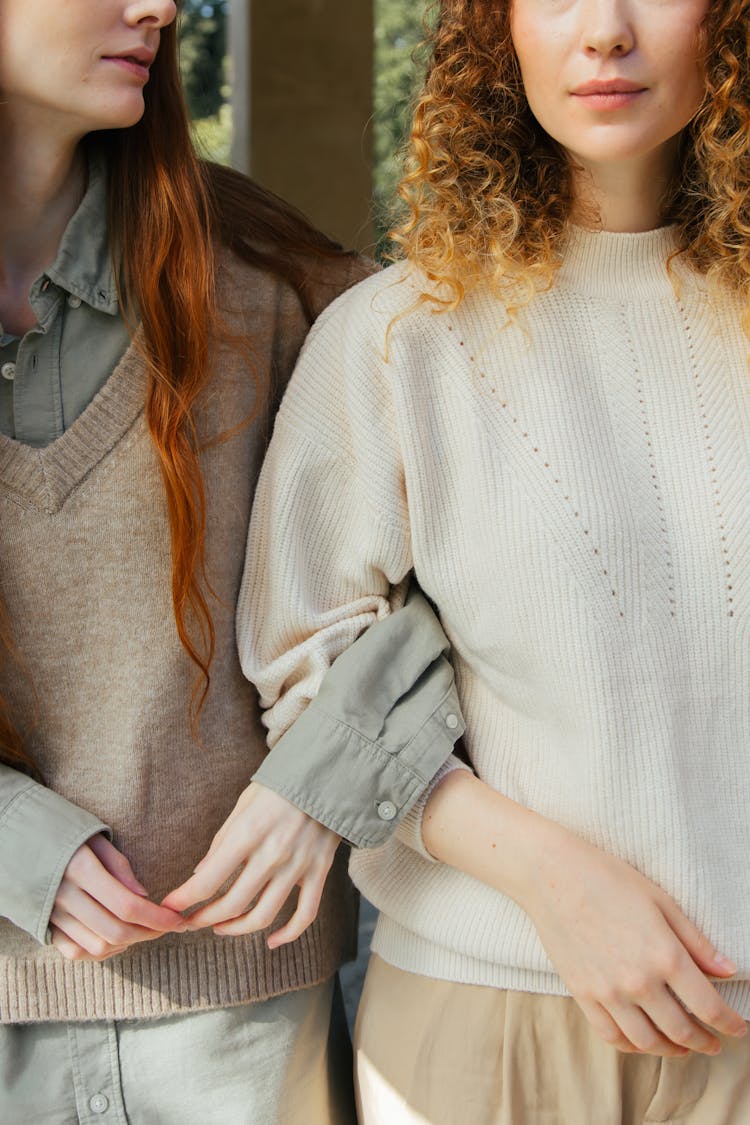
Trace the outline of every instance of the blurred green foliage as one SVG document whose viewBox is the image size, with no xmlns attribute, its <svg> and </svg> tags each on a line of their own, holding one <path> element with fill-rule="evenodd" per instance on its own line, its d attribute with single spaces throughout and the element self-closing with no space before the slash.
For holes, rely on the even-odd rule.
<svg viewBox="0 0 750 1125">
<path fill-rule="evenodd" d="M 427 0 L 374 0 L 375 41 L 373 143 L 374 152 L 373 187 L 373 219 L 377 236 L 377 255 L 386 257 L 390 248 L 387 232 L 393 221 L 396 208 L 396 191 L 401 173 L 403 146 L 408 133 L 412 104 L 424 71 L 419 45 L 425 39 L 425 21 L 432 6 Z"/>
<path fill-rule="evenodd" d="M 423 62 L 419 48 L 425 36 L 425 21 L 434 5 L 430 0 L 373 0 L 374 8 L 373 210 L 378 256 L 386 256 L 389 250 L 388 229 L 392 225 L 396 208 L 396 191 L 401 172 L 403 145 L 408 132 L 413 99 L 423 74 Z M 231 145 L 231 115 L 227 49 L 228 0 L 183 0 L 180 21 L 180 64 L 197 147 L 204 156 L 225 163 L 229 162 Z"/>
<path fill-rule="evenodd" d="M 231 145 L 231 108 L 229 104 L 230 93 L 228 84 L 227 31 L 229 0 L 183 0 L 180 17 L 180 65 L 188 107 L 193 124 L 193 136 L 201 155 L 223 163 L 229 162 Z"/>
</svg>

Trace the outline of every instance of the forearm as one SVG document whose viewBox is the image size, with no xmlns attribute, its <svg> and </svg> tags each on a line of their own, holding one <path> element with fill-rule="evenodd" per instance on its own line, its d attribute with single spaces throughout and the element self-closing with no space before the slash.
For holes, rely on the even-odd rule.
<svg viewBox="0 0 750 1125">
<path fill-rule="evenodd" d="M 511 898 L 526 910 L 532 889 L 553 879 L 556 862 L 565 863 L 565 847 L 576 838 L 565 828 L 506 797 L 469 772 L 458 770 L 448 774 L 433 791 L 426 805 L 422 822 L 422 837 L 425 848 L 433 857 L 483 882 Z"/>
<path fill-rule="evenodd" d="M 449 774 L 429 797 L 423 820 L 423 842 L 432 855 L 511 897 L 529 915 L 556 971 L 602 1038 L 623 1050 L 676 1056 L 693 1049 L 715 1055 L 721 1045 L 716 1033 L 743 1036 L 747 1029 L 744 1021 L 719 995 L 710 977 L 731 977 L 737 969 L 683 913 L 667 894 L 620 858 L 604 852 L 562 826 L 515 803 L 464 771 Z"/>
<path fill-rule="evenodd" d="M 464 726 L 451 666 L 445 655 L 449 644 L 431 607 L 416 587 L 412 587 L 405 607 L 376 622 L 337 659 L 324 678 L 319 694 L 270 752 L 253 777 L 358 847 L 381 846 L 419 799 L 448 758 Z"/>
</svg>

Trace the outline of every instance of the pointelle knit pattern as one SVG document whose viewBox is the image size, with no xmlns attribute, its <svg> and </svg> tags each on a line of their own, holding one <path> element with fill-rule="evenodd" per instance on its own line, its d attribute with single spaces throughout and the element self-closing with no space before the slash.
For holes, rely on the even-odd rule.
<svg viewBox="0 0 750 1125">
<path fill-rule="evenodd" d="M 385 614 L 410 568 L 438 607 L 451 643 L 473 767 L 489 785 L 630 862 L 669 892 L 719 949 L 739 963 L 737 978 L 719 989 L 746 1017 L 750 1016 L 750 494 L 750 346 L 739 328 L 740 305 L 731 293 L 713 292 L 678 259 L 667 269 L 676 234 L 670 228 L 637 235 L 570 231 L 563 268 L 550 291 L 541 293 L 510 324 L 501 304 L 486 291 L 475 293 L 454 313 L 412 309 L 419 286 L 401 264 L 367 280 L 333 304 L 313 329 L 283 403 L 256 499 L 252 533 L 263 546 L 243 595 L 259 631 L 242 652 L 246 672 L 259 685 L 272 743 L 314 695 L 325 669 L 368 619 Z M 400 832 L 386 846 L 352 857 L 353 879 L 382 912 L 372 948 L 399 968 L 460 981 L 557 994 L 565 992 L 527 916 L 508 898 L 445 865 L 426 861 Z"/>
</svg>

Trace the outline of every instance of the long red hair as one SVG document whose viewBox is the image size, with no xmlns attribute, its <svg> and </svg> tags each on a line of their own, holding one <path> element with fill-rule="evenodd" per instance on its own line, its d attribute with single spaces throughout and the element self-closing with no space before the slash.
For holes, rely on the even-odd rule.
<svg viewBox="0 0 750 1125">
<path fill-rule="evenodd" d="M 90 134 L 84 145 L 105 152 L 109 169 L 109 227 L 114 257 L 121 269 L 120 288 L 126 314 L 142 326 L 142 344 L 149 372 L 146 406 L 147 423 L 159 460 L 168 506 L 172 557 L 172 594 L 176 626 L 181 642 L 198 671 L 191 716 L 196 720 L 209 687 L 214 634 L 205 569 L 205 501 L 194 407 L 210 375 L 209 349 L 220 335 L 215 296 L 216 248 L 220 243 L 247 261 L 284 278 L 296 291 L 309 320 L 313 319 L 309 269 L 316 259 L 338 256 L 342 251 L 285 203 L 232 170 L 200 160 L 193 149 L 177 61 L 177 32 L 174 24 L 162 30 L 160 47 L 145 94 L 146 106 L 142 120 L 130 129 Z M 36 772 L 6 701 L 0 696 L 0 757 L 11 765 Z M 5 663 L 15 659 L 10 624 L 0 605 L 0 646 Z"/>
</svg>

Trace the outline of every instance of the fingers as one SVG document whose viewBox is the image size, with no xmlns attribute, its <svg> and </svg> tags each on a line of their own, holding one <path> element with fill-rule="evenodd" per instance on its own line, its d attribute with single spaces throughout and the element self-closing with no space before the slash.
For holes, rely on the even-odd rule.
<svg viewBox="0 0 750 1125">
<path fill-rule="evenodd" d="M 182 931 L 187 927 L 179 914 L 151 902 L 140 894 L 131 890 L 105 868 L 90 848 L 84 846 L 76 852 L 69 864 L 58 894 L 58 899 L 74 886 L 83 891 L 121 921 L 150 930 L 163 932 Z"/>
<path fill-rule="evenodd" d="M 241 845 L 233 846 L 231 841 L 225 840 L 216 850 L 208 854 L 201 862 L 193 875 L 184 883 L 173 891 L 162 900 L 162 906 L 178 912 L 188 909 L 198 903 L 209 901 L 247 858 Z M 258 884 L 258 888 L 264 884 L 262 879 Z"/>
<path fill-rule="evenodd" d="M 285 868 L 295 869 L 290 888 L 309 872 L 328 871 L 340 841 L 339 837 L 275 794 L 252 785 L 245 793 L 228 819 L 216 835 L 208 852 L 187 881 L 166 896 L 161 905 L 183 912 L 198 904 L 209 902 L 240 868 L 244 873 L 235 879 L 234 887 L 214 903 L 195 912 L 190 919 L 193 926 L 216 925 L 245 912 L 251 900 Z"/>
<path fill-rule="evenodd" d="M 673 975 L 667 981 L 672 991 L 693 1016 L 703 1024 L 721 1034 L 739 1038 L 747 1034 L 748 1026 L 744 1019 L 722 999 L 714 986 L 690 959 L 688 966 L 684 970 Z"/>
<path fill-rule="evenodd" d="M 713 976 L 730 977 L 737 971 L 737 967 L 729 958 L 718 952 L 706 936 L 688 919 L 671 899 L 667 899 L 661 906 L 669 924 L 681 943 L 698 966 L 703 972 Z"/>
<path fill-rule="evenodd" d="M 666 1057 L 680 1057 L 689 1053 L 690 1049 L 685 1043 L 675 1041 L 655 1024 L 649 1013 L 634 1005 L 622 1005 L 610 1008 L 610 1014 L 627 1040 L 638 1052 Z M 699 1025 L 687 1018 L 681 1034 L 695 1043 L 694 1050 L 712 1054 L 716 1053 L 713 1037 L 707 1035 L 701 1037 Z M 679 1026 L 675 1017 L 674 1026 Z"/>
<path fill-rule="evenodd" d="M 325 883 L 326 871 L 320 879 L 306 881 L 301 888 L 295 912 L 286 924 L 269 936 L 267 944 L 270 949 L 276 949 L 282 945 L 296 940 L 312 923 L 317 916 Z"/>
<path fill-rule="evenodd" d="M 88 841 L 88 846 L 94 853 L 104 868 L 133 892 L 143 896 L 147 895 L 147 890 L 137 879 L 127 858 L 104 836 L 99 834 Z"/>
<path fill-rule="evenodd" d="M 56 907 L 50 919 L 56 928 L 81 950 L 86 959 L 103 960 L 120 952 L 127 947 L 127 943 L 111 943 L 90 929 L 77 918 Z M 73 959 L 82 959 L 80 954 Z"/>
<path fill-rule="evenodd" d="M 264 930 L 272 924 L 296 886 L 300 888 L 297 904 L 292 917 L 277 931 L 268 937 L 268 947 L 273 949 L 297 939 L 316 918 L 328 870 L 317 873 L 315 877 L 308 876 L 299 884 L 295 883 L 291 873 L 283 874 L 266 887 L 251 910 L 226 922 L 214 926 L 214 932 L 223 936 L 234 936 Z"/>
<path fill-rule="evenodd" d="M 622 1053 L 638 1053 L 636 1048 L 626 1037 L 618 1025 L 601 1004 L 583 999 L 575 999 L 584 1014 L 602 1040 L 609 1045 L 614 1047 Z"/>
<path fill-rule="evenodd" d="M 665 917 L 679 942 L 674 954 L 664 967 L 666 983 L 674 994 L 696 1019 L 721 1034 L 740 1038 L 747 1033 L 748 1027 L 744 1019 L 721 998 L 713 984 L 707 979 L 706 974 L 727 978 L 737 972 L 734 963 L 716 951 L 711 942 L 689 921 L 672 900 L 668 899 L 663 907 Z"/>
<path fill-rule="evenodd" d="M 649 1015 L 655 1024 L 671 1042 L 678 1044 L 689 1050 L 710 1055 L 718 1054 L 721 1049 L 721 1043 L 718 1037 L 700 1023 L 675 997 L 669 989 L 665 987 L 662 992 L 649 1007 Z"/>
<path fill-rule="evenodd" d="M 270 926 L 279 913 L 294 888 L 293 878 L 283 876 L 267 885 L 252 908 L 244 914 L 228 916 L 229 920 L 220 923 L 214 926 L 214 932 L 223 936 L 233 936 L 260 931 Z"/>
<path fill-rule="evenodd" d="M 137 941 L 144 940 L 151 936 L 161 936 L 163 931 L 144 928 L 124 921 L 113 914 L 79 888 L 71 884 L 64 884 L 60 889 L 53 908 L 51 921 L 67 933 L 91 952 L 105 952 L 104 947 L 124 947 Z M 66 920 L 72 918 L 96 939 L 96 949 L 79 940 L 81 936 L 72 934 Z"/>
<path fill-rule="evenodd" d="M 257 862 L 250 862 L 226 892 L 218 898 L 191 914 L 187 920 L 188 926 L 192 931 L 207 926 L 216 926 L 246 913 L 250 905 L 265 887 L 273 885 L 276 894 L 285 893 L 278 910 L 285 900 L 294 884 L 294 879 L 288 880 L 283 874 L 276 872 L 271 880 L 264 864 Z"/>
<path fill-rule="evenodd" d="M 54 924 L 51 928 L 51 941 L 53 946 L 65 959 L 73 961 L 87 960 L 94 961 L 103 961 L 121 950 L 113 950 L 103 954 L 95 954 L 76 942 Z"/>
</svg>

